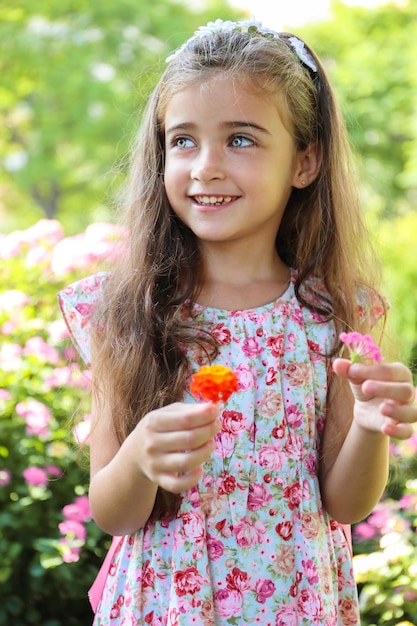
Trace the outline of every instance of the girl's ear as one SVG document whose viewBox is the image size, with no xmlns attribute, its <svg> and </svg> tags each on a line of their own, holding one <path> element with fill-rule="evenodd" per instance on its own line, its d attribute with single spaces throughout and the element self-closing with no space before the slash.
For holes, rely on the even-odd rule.
<svg viewBox="0 0 417 626">
<path fill-rule="evenodd" d="M 293 186 L 300 189 L 305 188 L 313 182 L 317 177 L 319 173 L 322 161 L 321 152 L 321 145 L 317 142 L 312 142 L 306 149 L 298 152 L 296 158 L 296 164 L 294 172 Z"/>
</svg>

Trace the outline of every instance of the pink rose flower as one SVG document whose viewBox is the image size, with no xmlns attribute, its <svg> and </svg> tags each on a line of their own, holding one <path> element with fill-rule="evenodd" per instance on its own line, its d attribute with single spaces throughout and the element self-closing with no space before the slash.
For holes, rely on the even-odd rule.
<svg viewBox="0 0 417 626">
<path fill-rule="evenodd" d="M 266 579 L 260 579 L 255 582 L 255 591 L 257 595 L 257 602 L 264 604 L 268 598 L 270 598 L 274 593 L 276 588 L 274 583 L 270 580 Z"/>
<path fill-rule="evenodd" d="M 237 617 L 240 615 L 242 603 L 242 596 L 238 591 L 226 589 L 222 589 L 215 592 L 214 596 L 215 612 L 223 619 L 227 619 L 231 617 Z"/>
<path fill-rule="evenodd" d="M 262 543 L 263 538 L 266 531 L 264 524 L 261 520 L 254 521 L 246 516 L 244 516 L 240 521 L 235 524 L 235 533 L 238 546 L 245 547 Z"/>
<path fill-rule="evenodd" d="M 256 511 L 264 507 L 268 506 L 272 498 L 272 496 L 266 488 L 265 484 L 252 483 L 249 487 L 248 502 L 248 509 L 252 511 Z"/>
<path fill-rule="evenodd" d="M 173 577 L 176 593 L 179 596 L 183 596 L 189 594 L 194 594 L 199 592 L 203 583 L 203 579 L 195 566 L 189 566 L 182 570 L 174 571 Z"/>
</svg>

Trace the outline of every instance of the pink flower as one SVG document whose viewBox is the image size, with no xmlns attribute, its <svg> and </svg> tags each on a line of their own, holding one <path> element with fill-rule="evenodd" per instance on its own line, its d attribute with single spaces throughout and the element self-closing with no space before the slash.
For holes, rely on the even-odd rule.
<svg viewBox="0 0 417 626">
<path fill-rule="evenodd" d="M 34 486 L 46 486 L 48 482 L 48 477 L 46 469 L 31 466 L 27 468 L 22 472 L 23 476 L 28 484 Z"/>
<path fill-rule="evenodd" d="M 20 309 L 24 308 L 29 302 L 29 296 L 23 292 L 18 290 L 9 290 L 3 291 L 0 295 L 0 310 L 9 313 L 14 313 Z"/>
<path fill-rule="evenodd" d="M 79 560 L 81 548 L 78 544 L 73 545 L 74 542 L 66 538 L 62 538 L 59 543 L 63 546 L 64 550 L 63 551 L 62 560 L 66 563 L 76 562 Z"/>
<path fill-rule="evenodd" d="M 66 520 L 59 524 L 59 529 L 62 535 L 72 537 L 84 541 L 86 537 L 86 530 L 83 524 L 77 521 L 73 520 Z"/>
<path fill-rule="evenodd" d="M 295 482 L 287 486 L 283 491 L 283 495 L 287 500 L 288 507 L 292 510 L 298 508 L 303 498 L 302 488 L 299 482 L 295 480 Z"/>
<path fill-rule="evenodd" d="M 70 384 L 72 380 L 72 370 L 68 365 L 63 367 L 55 368 L 50 376 L 45 376 L 44 381 L 44 386 L 46 391 L 50 391 L 51 389 L 61 387 L 65 385 Z"/>
<path fill-rule="evenodd" d="M 240 412 L 229 410 L 225 410 L 222 414 L 223 431 L 236 436 L 241 432 L 246 429 L 245 419 L 242 413 Z"/>
<path fill-rule="evenodd" d="M 259 341 L 256 337 L 249 337 L 244 340 L 242 346 L 242 352 L 249 358 L 253 358 L 262 353 L 263 349 Z"/>
<path fill-rule="evenodd" d="M 84 233 L 62 239 L 54 248 L 51 263 L 52 271 L 56 274 L 60 275 L 65 274 L 77 268 L 85 269 L 98 260 L 113 258 L 119 254 L 120 248 L 116 244 L 127 237 L 127 231 L 112 224 L 100 223 L 89 225 Z"/>
<path fill-rule="evenodd" d="M 194 546 L 200 546 L 204 543 L 205 539 L 205 525 L 203 517 L 201 513 L 197 511 L 189 511 L 182 514 L 182 532 L 188 540 L 192 541 Z"/>
<path fill-rule="evenodd" d="M 83 444 L 88 442 L 91 428 L 91 414 L 86 414 L 83 421 L 78 422 L 75 426 L 73 432 L 74 437 L 78 444 Z"/>
<path fill-rule="evenodd" d="M 174 572 L 173 578 L 177 596 L 183 596 L 189 594 L 193 595 L 199 592 L 203 583 L 203 579 L 195 566 L 189 566 L 182 570 Z"/>
<path fill-rule="evenodd" d="M 242 596 L 237 590 L 221 589 L 216 591 L 214 595 L 215 610 L 220 618 L 227 619 L 234 616 L 237 617 L 240 615 L 242 602 Z"/>
<path fill-rule="evenodd" d="M 12 475 L 9 469 L 0 468 L 0 487 L 6 486 L 10 483 Z"/>
<path fill-rule="evenodd" d="M 54 343 L 57 343 L 64 340 L 68 338 L 69 336 L 68 328 L 64 320 L 65 319 L 57 319 L 50 323 L 48 327 L 48 332 L 50 340 Z"/>
<path fill-rule="evenodd" d="M 223 556 L 224 552 L 224 544 L 214 536 L 209 534 L 207 536 L 207 546 L 209 557 L 211 561 L 215 561 L 219 559 Z"/>
<path fill-rule="evenodd" d="M 0 258 L 4 259 L 8 259 L 18 257 L 22 250 L 24 242 L 23 233 L 22 231 L 15 231 L 1 238 Z"/>
<path fill-rule="evenodd" d="M 27 400 L 20 402 L 16 405 L 16 414 L 24 418 L 26 422 L 26 431 L 28 435 L 35 435 L 39 436 L 48 434 L 48 427 L 51 417 L 51 413 L 49 409 L 45 404 L 33 399 L 27 399 Z"/>
<path fill-rule="evenodd" d="M 250 579 L 248 573 L 244 571 L 237 567 L 233 567 L 232 571 L 226 575 L 227 588 L 231 590 L 235 590 L 241 593 L 250 590 Z"/>
<path fill-rule="evenodd" d="M 262 467 L 267 468 L 273 470 L 281 470 L 283 466 L 283 456 L 281 447 L 277 445 L 271 444 L 266 444 L 261 447 L 259 454 L 259 462 Z"/>
<path fill-rule="evenodd" d="M 82 523 L 86 522 L 89 519 L 91 519 L 91 513 L 89 505 L 88 496 L 79 496 L 74 502 L 65 506 L 62 510 L 63 515 L 67 520 L 76 521 Z"/>
<path fill-rule="evenodd" d="M 284 539 L 286 541 L 287 541 L 292 538 L 293 534 L 293 527 L 290 521 L 286 521 L 284 522 L 280 522 L 276 525 L 275 529 L 278 535 Z"/>
<path fill-rule="evenodd" d="M 357 332 L 343 333 L 340 334 L 340 340 L 346 345 L 349 352 L 351 363 L 373 362 L 372 361 L 378 362 L 382 361 L 384 357 L 382 356 L 380 348 L 375 344 L 373 338 L 369 335 L 363 335 Z"/>
<path fill-rule="evenodd" d="M 264 484 L 253 483 L 249 485 L 248 506 L 249 510 L 256 511 L 260 508 L 268 506 L 272 498 L 272 496 L 266 488 Z"/>
<path fill-rule="evenodd" d="M 64 232 L 62 226 L 58 220 L 48 219 L 42 219 L 27 229 L 24 233 L 25 241 L 33 246 L 37 244 L 48 244 L 52 246 L 62 239 Z"/>
<path fill-rule="evenodd" d="M 0 349 L 0 367 L 6 372 L 13 372 L 19 369 L 22 363 L 21 357 L 22 349 L 20 345 L 13 343 L 4 343 Z"/>
<path fill-rule="evenodd" d="M 1 388 L 0 389 L 0 400 L 2 401 L 6 401 L 10 400 L 12 396 L 8 390 Z"/>
<path fill-rule="evenodd" d="M 245 547 L 262 543 L 266 528 L 261 520 L 254 521 L 246 516 L 244 516 L 240 521 L 235 524 L 235 533 L 238 546 Z"/>
<path fill-rule="evenodd" d="M 350 599 L 342 600 L 340 611 L 340 615 L 344 626 L 357 626 L 359 617 L 357 611 L 357 606 L 355 601 Z"/>
<path fill-rule="evenodd" d="M 298 611 L 296 606 L 294 603 L 290 605 L 287 604 L 283 605 L 282 604 L 276 613 L 275 620 L 275 626 L 298 626 Z"/>
<path fill-rule="evenodd" d="M 58 466 L 54 465 L 46 465 L 45 468 L 48 474 L 51 476 L 59 477 L 62 476 L 62 471 Z"/>
<path fill-rule="evenodd" d="M 302 560 L 302 564 L 304 569 L 304 572 L 307 578 L 310 585 L 312 585 L 318 582 L 319 580 L 318 575 L 317 568 L 315 564 L 312 559 L 308 559 L 306 560 Z"/>
<path fill-rule="evenodd" d="M 302 590 L 298 599 L 298 606 L 300 613 L 300 617 L 305 616 L 312 620 L 312 623 L 320 623 L 324 616 L 324 609 L 321 597 L 318 591 L 312 588 Z"/>
<path fill-rule="evenodd" d="M 250 389 L 254 387 L 254 381 L 256 378 L 256 371 L 252 372 L 252 371 L 249 365 L 242 363 L 237 366 L 235 372 L 238 377 L 238 388 L 241 390 L 246 390 Z"/>
<path fill-rule="evenodd" d="M 361 541 L 373 538 L 376 534 L 376 528 L 365 522 L 361 522 L 355 526 L 354 533 L 355 538 L 359 541 Z"/>
<path fill-rule="evenodd" d="M 55 365 L 59 362 L 59 355 L 56 349 L 52 346 L 47 343 L 43 338 L 39 336 L 35 336 L 27 340 L 24 348 L 23 355 L 28 356 L 33 355 L 39 358 L 41 361 Z"/>
<path fill-rule="evenodd" d="M 27 253 L 26 258 L 26 264 L 30 267 L 34 267 L 40 265 L 45 265 L 49 262 L 50 256 L 50 251 L 43 245 L 36 245 L 30 249 Z"/>
<path fill-rule="evenodd" d="M 225 327 L 223 323 L 218 323 L 211 328 L 211 333 L 215 338 L 219 345 L 225 345 L 230 343 L 231 337 L 231 333 L 229 329 Z"/>
<path fill-rule="evenodd" d="M 257 602 L 264 604 L 268 598 L 269 598 L 274 594 L 276 587 L 272 580 L 264 579 L 260 579 L 255 582 L 255 591 L 257 595 Z"/>
</svg>

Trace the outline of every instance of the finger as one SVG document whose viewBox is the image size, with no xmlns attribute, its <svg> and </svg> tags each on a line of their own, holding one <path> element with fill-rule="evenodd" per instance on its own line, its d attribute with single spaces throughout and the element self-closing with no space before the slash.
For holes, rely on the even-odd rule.
<svg viewBox="0 0 417 626">
<path fill-rule="evenodd" d="M 350 365 L 348 376 L 353 383 L 359 384 L 365 380 L 369 379 L 390 382 L 409 383 L 407 384 L 412 385 L 412 375 L 409 369 L 403 363 L 379 363 L 367 364 L 355 363 Z"/>
<path fill-rule="evenodd" d="M 194 470 L 197 467 L 203 464 L 209 459 L 215 448 L 215 444 L 214 440 L 210 440 L 198 449 L 192 450 L 185 450 L 169 453 L 163 453 L 155 455 L 148 460 L 149 473 L 152 479 L 160 484 L 161 475 L 168 474 L 184 474 Z"/>
<path fill-rule="evenodd" d="M 180 452 L 185 450 L 190 451 L 197 450 L 212 440 L 221 428 L 221 420 L 216 418 L 214 421 L 202 426 L 188 430 L 182 430 L 162 432 L 155 432 L 151 431 L 144 445 L 144 451 L 150 456 Z"/>
<path fill-rule="evenodd" d="M 164 474 L 160 479 L 158 484 L 169 492 L 179 494 L 195 486 L 201 479 L 204 473 L 203 467 L 199 466 L 184 474 L 170 473 L 172 474 Z"/>
<path fill-rule="evenodd" d="M 395 402 L 391 400 L 385 400 L 380 407 L 380 411 L 382 415 L 398 422 L 402 422 L 411 424 L 417 422 L 417 404 L 412 404 L 406 403 L 402 404 Z"/>
<path fill-rule="evenodd" d="M 339 376 L 343 378 L 349 378 L 349 370 L 351 366 L 351 364 L 350 360 L 341 358 L 337 358 L 333 361 L 332 365 L 333 371 Z"/>
<path fill-rule="evenodd" d="M 220 406 L 212 402 L 206 402 L 204 403 L 194 403 L 190 404 L 180 403 L 175 403 L 154 411 L 148 414 L 149 421 L 155 431 L 162 432 L 188 430 L 200 427 L 211 423 L 216 420 L 220 412 Z"/>
<path fill-rule="evenodd" d="M 388 382 L 377 380 L 366 380 L 361 387 L 362 392 L 371 399 L 372 398 L 382 398 L 394 401 L 399 404 L 412 405 L 410 404 L 414 399 L 415 393 L 414 386 L 409 382 Z"/>
<path fill-rule="evenodd" d="M 387 419 L 381 427 L 381 431 L 386 435 L 390 437 L 398 439 L 403 440 L 409 439 L 413 434 L 414 430 L 411 424 L 407 423 L 401 423 L 391 419 Z"/>
</svg>

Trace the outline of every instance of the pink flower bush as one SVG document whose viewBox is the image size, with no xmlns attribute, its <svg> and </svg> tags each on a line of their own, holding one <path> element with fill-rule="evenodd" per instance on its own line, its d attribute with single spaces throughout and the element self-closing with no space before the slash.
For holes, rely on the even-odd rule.
<svg viewBox="0 0 417 626">
<path fill-rule="evenodd" d="M 73 432 L 75 440 L 80 444 L 87 443 L 89 438 L 91 426 L 91 414 L 85 414 L 83 420 L 77 423 L 74 428 Z"/>
<path fill-rule="evenodd" d="M 24 418 L 26 422 L 26 432 L 28 435 L 47 436 L 49 431 L 48 428 L 51 417 L 51 411 L 46 405 L 36 400 L 28 398 L 27 400 L 20 402 L 16 406 L 16 414 Z"/>
<path fill-rule="evenodd" d="M 41 468 L 37 467 L 27 467 L 23 472 L 23 476 L 28 485 L 37 486 L 46 486 L 48 482 L 48 475 L 46 469 Z"/>
<path fill-rule="evenodd" d="M 45 362 L 55 365 L 59 362 L 60 358 L 59 354 L 56 348 L 48 343 L 40 336 L 33 336 L 27 340 L 23 349 L 23 355 L 28 356 L 32 355 Z"/>
<path fill-rule="evenodd" d="M 369 335 L 363 335 L 357 332 L 350 332 L 348 333 L 344 332 L 340 334 L 340 339 L 346 346 L 349 352 L 351 362 L 353 363 L 374 362 L 372 361 L 378 362 L 382 361 L 384 357 L 382 356 L 380 348 L 375 344 L 373 338 Z"/>
<path fill-rule="evenodd" d="M 58 599 L 63 588 L 67 597 L 81 597 L 86 591 L 99 558 L 105 558 L 105 535 L 92 522 L 87 500 L 88 476 L 85 466 L 79 464 L 78 443 L 88 441 L 91 379 L 89 372 L 82 366 L 71 342 L 57 302 L 57 292 L 79 278 L 104 268 L 98 263 L 116 253 L 113 244 L 126 237 L 126 233 L 110 224 L 93 225 L 75 238 L 65 237 L 61 224 L 55 220 L 41 220 L 28 229 L 0 235 L 0 447 L 1 575 L 2 597 L 12 599 L 18 595 L 17 588 L 25 588 L 27 596 L 42 597 L 43 593 Z M 11 621 L 24 622 L 26 618 L 15 614 Z M 0 623 L 6 606 L 0 602 Z M 71 563 L 72 570 L 62 567 L 63 563 Z"/>
<path fill-rule="evenodd" d="M 6 486 L 11 482 L 12 476 L 11 471 L 7 469 L 4 468 L 0 468 L 0 487 L 2 487 Z"/>
</svg>

